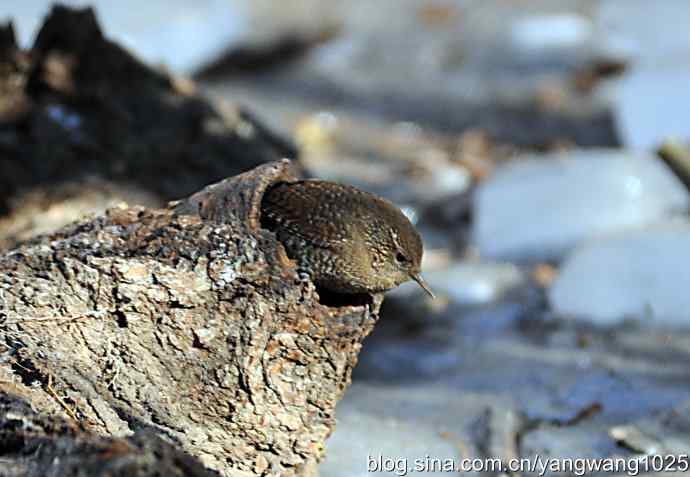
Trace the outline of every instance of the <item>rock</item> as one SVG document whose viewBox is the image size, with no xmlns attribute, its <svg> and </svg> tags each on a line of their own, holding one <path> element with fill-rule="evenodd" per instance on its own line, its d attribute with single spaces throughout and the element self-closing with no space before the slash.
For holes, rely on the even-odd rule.
<svg viewBox="0 0 690 477">
<path fill-rule="evenodd" d="M 627 452 L 619 448 L 614 441 L 608 438 L 604 424 L 567 427 L 555 425 L 545 425 L 525 435 L 522 441 L 523 457 L 538 463 L 536 468 L 523 474 L 530 477 L 543 476 L 553 477 L 565 475 L 580 475 L 581 469 L 577 469 L 578 474 L 567 472 L 565 468 L 561 468 L 562 472 L 555 472 L 556 469 L 547 467 L 547 456 L 553 461 L 559 458 L 561 463 L 567 459 L 582 465 L 584 460 L 606 459 L 620 457 L 621 453 L 627 456 Z M 604 475 L 598 473 L 594 475 Z"/>
<path fill-rule="evenodd" d="M 506 165 L 479 186 L 475 197 L 473 239 L 481 254 L 491 258 L 527 261 L 560 259 L 566 252 L 583 240 L 627 228 L 643 226 L 664 220 L 673 215 L 686 213 L 689 205 L 688 193 L 679 181 L 661 161 L 647 155 L 601 149 L 525 158 Z"/>
<path fill-rule="evenodd" d="M 679 405 L 656 416 L 643 418 L 634 423 L 614 427 L 609 430 L 609 436 L 619 444 L 639 453 L 650 455 L 656 454 L 669 456 L 674 455 L 687 454 L 687 450 L 690 446 L 690 401 L 685 401 Z"/>
<path fill-rule="evenodd" d="M 556 281 L 549 293 L 549 297 L 552 307 L 560 314 L 582 317 L 601 324 L 610 324 L 618 322 L 626 317 L 643 318 L 656 324 L 690 326 L 690 297 L 685 286 L 690 280 L 690 248 L 690 223 L 684 222 L 624 233 L 606 240 L 597 240 L 585 245 L 566 260 Z"/>
<path fill-rule="evenodd" d="M 602 464 L 626 458 L 631 474 L 636 474 L 635 469 L 644 472 L 646 457 L 649 470 L 656 466 L 659 472 L 665 465 L 680 470 L 687 469 L 687 450 L 690 444 L 688 437 L 690 428 L 688 413 L 690 402 L 684 401 L 652 416 L 647 416 L 629 423 L 608 428 L 605 422 L 595 422 L 586 419 L 576 425 L 542 424 L 522 437 L 523 457 L 533 459 L 541 457 L 540 467 L 525 475 L 557 476 L 565 474 L 547 466 L 546 456 L 556 459 L 579 459 L 581 467 L 586 459 L 597 459 Z M 603 468 L 595 475 L 602 475 L 608 472 Z M 580 475 L 581 469 L 575 469 L 574 475 Z M 663 475 L 661 474 L 643 473 L 646 475 Z"/>
<path fill-rule="evenodd" d="M 450 300 L 463 305 L 479 305 L 496 301 L 510 291 L 525 283 L 525 277 L 518 267 L 512 264 L 498 263 L 480 263 L 462 262 L 453 265 L 446 269 L 425 273 L 425 279 L 435 293 L 447 295 Z"/>
</svg>

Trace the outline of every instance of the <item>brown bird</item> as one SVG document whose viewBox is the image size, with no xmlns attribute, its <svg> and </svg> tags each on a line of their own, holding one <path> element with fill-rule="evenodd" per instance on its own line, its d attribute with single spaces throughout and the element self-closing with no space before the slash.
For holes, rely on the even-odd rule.
<svg viewBox="0 0 690 477">
<path fill-rule="evenodd" d="M 290 257 L 298 262 L 299 266 L 310 274 L 315 284 L 329 290 L 341 293 L 374 293 L 389 290 L 411 279 L 416 281 L 433 299 L 433 294 L 420 275 L 423 247 L 419 233 L 401 211 L 390 202 L 373 194 L 362 191 L 354 187 L 321 180 L 306 180 L 292 183 L 280 183 L 267 190 L 262 201 L 262 226 L 275 232 Z"/>
</svg>

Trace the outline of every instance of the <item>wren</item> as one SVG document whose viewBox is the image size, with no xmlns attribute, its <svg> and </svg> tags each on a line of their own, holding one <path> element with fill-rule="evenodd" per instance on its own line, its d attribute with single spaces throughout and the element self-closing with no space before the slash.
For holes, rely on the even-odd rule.
<svg viewBox="0 0 690 477">
<path fill-rule="evenodd" d="M 297 262 L 298 266 L 308 273 L 316 285 L 333 292 L 347 294 L 376 293 L 389 290 L 412 278 L 433 298 L 433 293 L 421 277 L 422 241 L 416 229 L 400 210 L 387 200 L 354 187 L 322 180 L 304 180 L 291 183 L 279 183 L 266 190 L 262 201 L 261 212 L 262 226 L 273 231 L 284 246 L 289 257 Z"/>
</svg>

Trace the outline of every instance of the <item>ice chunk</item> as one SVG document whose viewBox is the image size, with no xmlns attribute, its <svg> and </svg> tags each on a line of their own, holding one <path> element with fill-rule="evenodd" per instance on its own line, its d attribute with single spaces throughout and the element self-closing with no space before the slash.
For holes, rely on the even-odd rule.
<svg viewBox="0 0 690 477">
<path fill-rule="evenodd" d="M 600 3 L 595 20 L 602 44 L 601 48 L 605 56 L 627 60 L 631 66 L 624 76 L 602 90 L 611 96 L 618 134 L 627 147 L 643 149 L 655 148 L 668 137 L 690 138 L 690 117 L 686 106 L 690 98 L 687 86 L 690 79 L 690 70 L 682 59 L 690 55 L 690 40 L 686 26 L 690 21 L 690 3 L 685 0 L 667 0 L 655 3 L 652 11 L 647 0 L 607 0 Z"/>
<path fill-rule="evenodd" d="M 690 101 L 690 91 L 687 86 L 690 82 L 690 68 L 675 65 L 670 67 L 635 68 L 612 85 L 610 90 L 618 135 L 626 146 L 634 149 L 647 150 L 656 148 L 667 138 L 690 138 L 690 112 L 686 106 Z"/>
<path fill-rule="evenodd" d="M 435 293 L 447 295 L 453 301 L 466 305 L 476 305 L 489 303 L 497 300 L 509 291 L 517 287 L 525 282 L 524 274 L 514 264 L 486 263 L 457 263 L 446 269 L 424 273 L 426 280 Z"/>
<path fill-rule="evenodd" d="M 560 274 L 549 293 L 551 305 L 557 313 L 586 318 L 601 324 L 612 324 L 626 317 L 636 317 L 667 325 L 690 325 L 690 294 L 687 289 L 690 282 L 690 223 L 684 222 L 680 224 L 667 224 L 627 233 L 604 240 L 596 240 L 577 250 L 564 264 Z"/>
<path fill-rule="evenodd" d="M 501 169 L 478 188 L 474 205 L 475 218 L 473 239 L 481 254 L 487 257 L 522 261 L 558 259 L 582 240 L 615 232 L 622 229 L 638 227 L 661 221 L 672 215 L 687 213 L 689 197 L 683 185 L 661 161 L 651 156 L 610 150 L 588 150 L 517 160 Z"/>
<path fill-rule="evenodd" d="M 593 31 L 591 22 L 583 16 L 570 13 L 563 13 L 559 14 L 549 14 L 531 15 L 516 19 L 511 26 L 511 38 L 514 45 L 521 49 L 533 52 L 542 52 L 546 49 L 560 49 L 580 47 L 590 39 Z"/>
<path fill-rule="evenodd" d="M 666 0 L 654 3 L 654 8 L 650 9 L 648 0 L 605 0 L 600 3 L 594 20 L 603 43 L 602 47 L 606 51 L 632 59 L 637 63 L 643 63 L 649 65 L 676 64 L 690 52 L 690 36 L 686 35 L 687 26 L 690 21 L 690 3 L 685 0 Z"/>
</svg>

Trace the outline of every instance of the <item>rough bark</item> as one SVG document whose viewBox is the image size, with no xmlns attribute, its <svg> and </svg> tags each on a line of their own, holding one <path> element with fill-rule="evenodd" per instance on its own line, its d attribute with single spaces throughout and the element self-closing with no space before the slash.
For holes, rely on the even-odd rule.
<svg viewBox="0 0 690 477">
<path fill-rule="evenodd" d="M 61 417 L 90 433 L 120 438 L 141 430 L 152 430 L 223 475 L 301 475 L 324 455 L 324 442 L 334 427 L 334 407 L 348 384 L 363 339 L 371 330 L 377 318 L 381 297 L 335 307 L 320 303 L 318 292 L 307 276 L 300 276 L 272 233 L 259 227 L 261 193 L 273 182 L 295 180 L 289 161 L 271 163 L 217 184 L 166 209 L 116 208 L 95 219 L 78 222 L 55 233 L 23 244 L 0 258 L 0 393 L 19 394 L 40 413 Z M 18 466 L 31 458 L 31 450 L 21 446 L 0 457 L 0 469 L 5 461 Z M 13 431 L 6 418 L 0 425 L 4 438 Z"/>
<path fill-rule="evenodd" d="M 11 24 L 0 26 L 0 248 L 5 248 L 49 227 L 61 216 L 68 219 L 59 226 L 69 223 L 74 215 L 104 211 L 103 204 L 110 205 L 123 200 L 144 205 L 160 207 L 170 200 L 186 196 L 209 184 L 264 163 L 296 155 L 296 150 L 290 143 L 275 135 L 242 108 L 210 102 L 196 93 L 194 83 L 147 67 L 128 52 L 104 36 L 91 9 L 76 10 L 56 5 L 47 17 L 29 51 L 18 50 Z"/>
<path fill-rule="evenodd" d="M 39 415 L 19 396 L 0 393 L 0 446 L 4 453 L 0 460 L 0 475 L 21 475 L 27 477 L 90 477 L 96 475 L 105 475 L 112 477 L 158 476 L 163 477 L 209 477 L 219 474 L 205 468 L 199 461 L 178 450 L 152 433 L 144 431 L 127 438 L 110 438 L 87 432 L 71 422 Z M 17 454 L 25 456 L 20 459 Z M 5 457 L 12 454 L 12 458 Z"/>
</svg>

